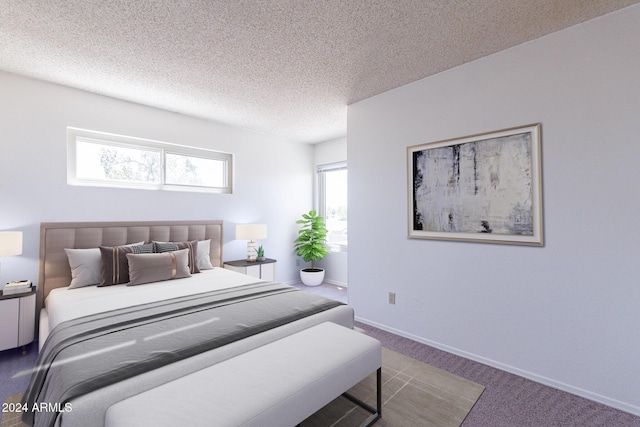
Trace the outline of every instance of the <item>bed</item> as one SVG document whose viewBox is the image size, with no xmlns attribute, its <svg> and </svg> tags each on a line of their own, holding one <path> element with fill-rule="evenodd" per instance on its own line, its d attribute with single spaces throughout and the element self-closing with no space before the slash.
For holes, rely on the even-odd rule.
<svg viewBox="0 0 640 427">
<path fill-rule="evenodd" d="M 41 223 L 39 283 L 37 299 L 40 310 L 39 332 L 41 352 L 39 362 L 48 367 L 35 370 L 23 403 L 43 405 L 44 410 L 27 413 L 24 419 L 33 425 L 82 426 L 103 426 L 105 410 L 118 402 L 312 326 L 328 321 L 352 328 L 354 315 L 351 307 L 308 294 L 285 285 L 264 282 L 223 268 L 223 222 L 216 220 L 199 221 L 109 222 L 77 223 Z M 101 251 L 102 269 L 118 270 L 118 252 L 113 248 L 113 258 L 105 262 L 108 247 L 122 249 L 130 263 L 130 281 L 106 286 L 74 286 L 82 276 L 77 268 L 90 262 L 72 263 L 71 253 L 77 251 L 95 254 L 96 247 Z M 131 341 L 129 333 L 140 333 L 164 338 L 154 340 L 176 348 L 138 348 L 139 355 L 120 357 L 118 350 L 106 352 L 99 349 L 116 347 Z M 153 242 L 160 245 L 191 244 L 157 254 L 133 253 L 134 249 L 140 251 Z M 149 277 L 162 276 L 164 265 L 156 264 L 161 257 L 172 259 L 170 273 L 176 279 L 150 281 Z M 79 377 L 76 383 L 67 384 L 68 377 L 98 370 L 98 378 Z M 153 359 L 150 367 L 138 369 L 140 358 Z M 78 347 L 76 355 L 70 354 L 54 359 L 67 348 Z M 181 323 L 167 327 L 164 323 L 170 317 L 180 318 Z M 218 325 L 227 322 L 232 331 L 217 332 Z M 174 342 L 177 335 L 191 341 L 186 344 Z M 187 269 L 191 274 L 181 278 L 175 273 Z M 181 331 L 165 339 L 165 330 Z M 269 314 L 278 305 L 284 314 Z M 147 323 L 152 314 L 161 320 Z M 96 332 L 125 325 L 104 333 Z M 199 253 L 198 258 L 183 258 Z M 141 280 L 139 287 L 129 285 Z M 167 315 L 179 311 L 179 316 Z M 179 408 L 179 399 L 173 403 Z"/>
</svg>

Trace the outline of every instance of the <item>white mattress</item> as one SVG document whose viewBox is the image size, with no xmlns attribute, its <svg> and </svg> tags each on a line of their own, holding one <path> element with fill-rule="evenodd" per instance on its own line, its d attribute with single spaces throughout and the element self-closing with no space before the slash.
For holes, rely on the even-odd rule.
<svg viewBox="0 0 640 427">
<path fill-rule="evenodd" d="M 103 287 L 91 286 L 73 289 L 65 287 L 52 290 L 47 297 L 45 301 L 47 323 L 46 328 L 49 332 L 60 323 L 88 315 L 141 304 L 164 300 L 187 295 L 228 288 L 259 282 L 259 279 L 222 268 L 209 269 L 187 278 L 134 286 L 118 285 Z"/>
</svg>

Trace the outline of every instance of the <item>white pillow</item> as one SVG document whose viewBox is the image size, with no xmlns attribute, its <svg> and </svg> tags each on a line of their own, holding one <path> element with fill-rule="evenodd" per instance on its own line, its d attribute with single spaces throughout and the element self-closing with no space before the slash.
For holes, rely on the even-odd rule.
<svg viewBox="0 0 640 427">
<path fill-rule="evenodd" d="M 214 269 L 210 261 L 210 247 L 211 239 L 208 240 L 198 241 L 197 248 L 197 258 L 196 262 L 197 266 L 200 271 L 210 269 Z"/>
<path fill-rule="evenodd" d="M 101 254 L 99 248 L 79 249 L 65 249 L 71 270 L 72 279 L 68 289 L 72 289 L 99 284 L 101 280 Z M 139 242 L 126 245 L 127 246 L 142 245 L 145 242 Z"/>
<path fill-rule="evenodd" d="M 88 249 L 64 249 L 68 257 L 72 278 L 69 289 L 77 288 L 99 284 L 101 279 L 101 254 L 99 248 L 92 248 Z"/>
</svg>

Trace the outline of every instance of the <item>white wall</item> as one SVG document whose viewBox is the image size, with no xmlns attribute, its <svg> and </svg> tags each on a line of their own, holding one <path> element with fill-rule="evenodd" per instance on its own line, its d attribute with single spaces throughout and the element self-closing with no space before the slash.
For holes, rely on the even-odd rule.
<svg viewBox="0 0 640 427">
<path fill-rule="evenodd" d="M 347 161 L 347 137 L 343 137 L 319 143 L 314 145 L 314 162 L 316 166 L 319 165 L 328 164 Z"/>
<path fill-rule="evenodd" d="M 349 202 L 349 300 L 360 320 L 640 415 L 640 312 L 640 229 L 638 225 L 640 170 L 640 118 L 640 6 L 634 6 L 351 105 L 348 109 Z M 542 122 L 542 134 L 545 247 L 536 247 L 408 239 L 406 146 L 530 124 Z M 389 290 L 397 293 L 397 305 L 386 303 Z"/>
<path fill-rule="evenodd" d="M 313 159 L 313 146 L 289 142 L 273 137 L 151 108 L 65 87 L 0 72 L 0 219 L 0 229 L 22 230 L 24 234 L 23 256 L 2 258 L 0 282 L 25 278 L 36 281 L 40 222 L 55 221 L 183 220 L 220 219 L 225 221 L 224 260 L 246 258 L 246 241 L 235 241 L 235 224 L 255 222 L 268 224 L 268 239 L 260 242 L 265 248 L 266 256 L 277 259 L 277 280 L 287 282 L 298 280 L 292 243 L 296 235 L 296 221 L 299 213 L 312 207 Z M 235 193 L 230 195 L 81 187 L 66 185 L 66 126 L 76 127 L 168 142 L 210 148 L 235 154 Z"/>
<path fill-rule="evenodd" d="M 318 262 L 318 266 L 325 269 L 325 282 L 341 286 L 348 286 L 348 271 L 347 267 L 348 257 L 348 252 L 329 252 L 322 260 Z M 321 165 L 347 161 L 347 141 L 346 137 L 339 138 L 320 143 L 314 145 L 315 151 L 315 165 Z"/>
</svg>

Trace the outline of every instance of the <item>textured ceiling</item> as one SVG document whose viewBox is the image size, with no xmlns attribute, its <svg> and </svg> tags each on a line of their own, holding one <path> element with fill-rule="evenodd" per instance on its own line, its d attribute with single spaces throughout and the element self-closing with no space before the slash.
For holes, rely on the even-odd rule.
<svg viewBox="0 0 640 427">
<path fill-rule="evenodd" d="M 639 0 L 243 0 L 0 0 L 0 70 L 16 73 L 172 111 L 276 135 L 292 140 L 312 143 L 346 135 L 346 105 L 621 8 Z"/>
</svg>

